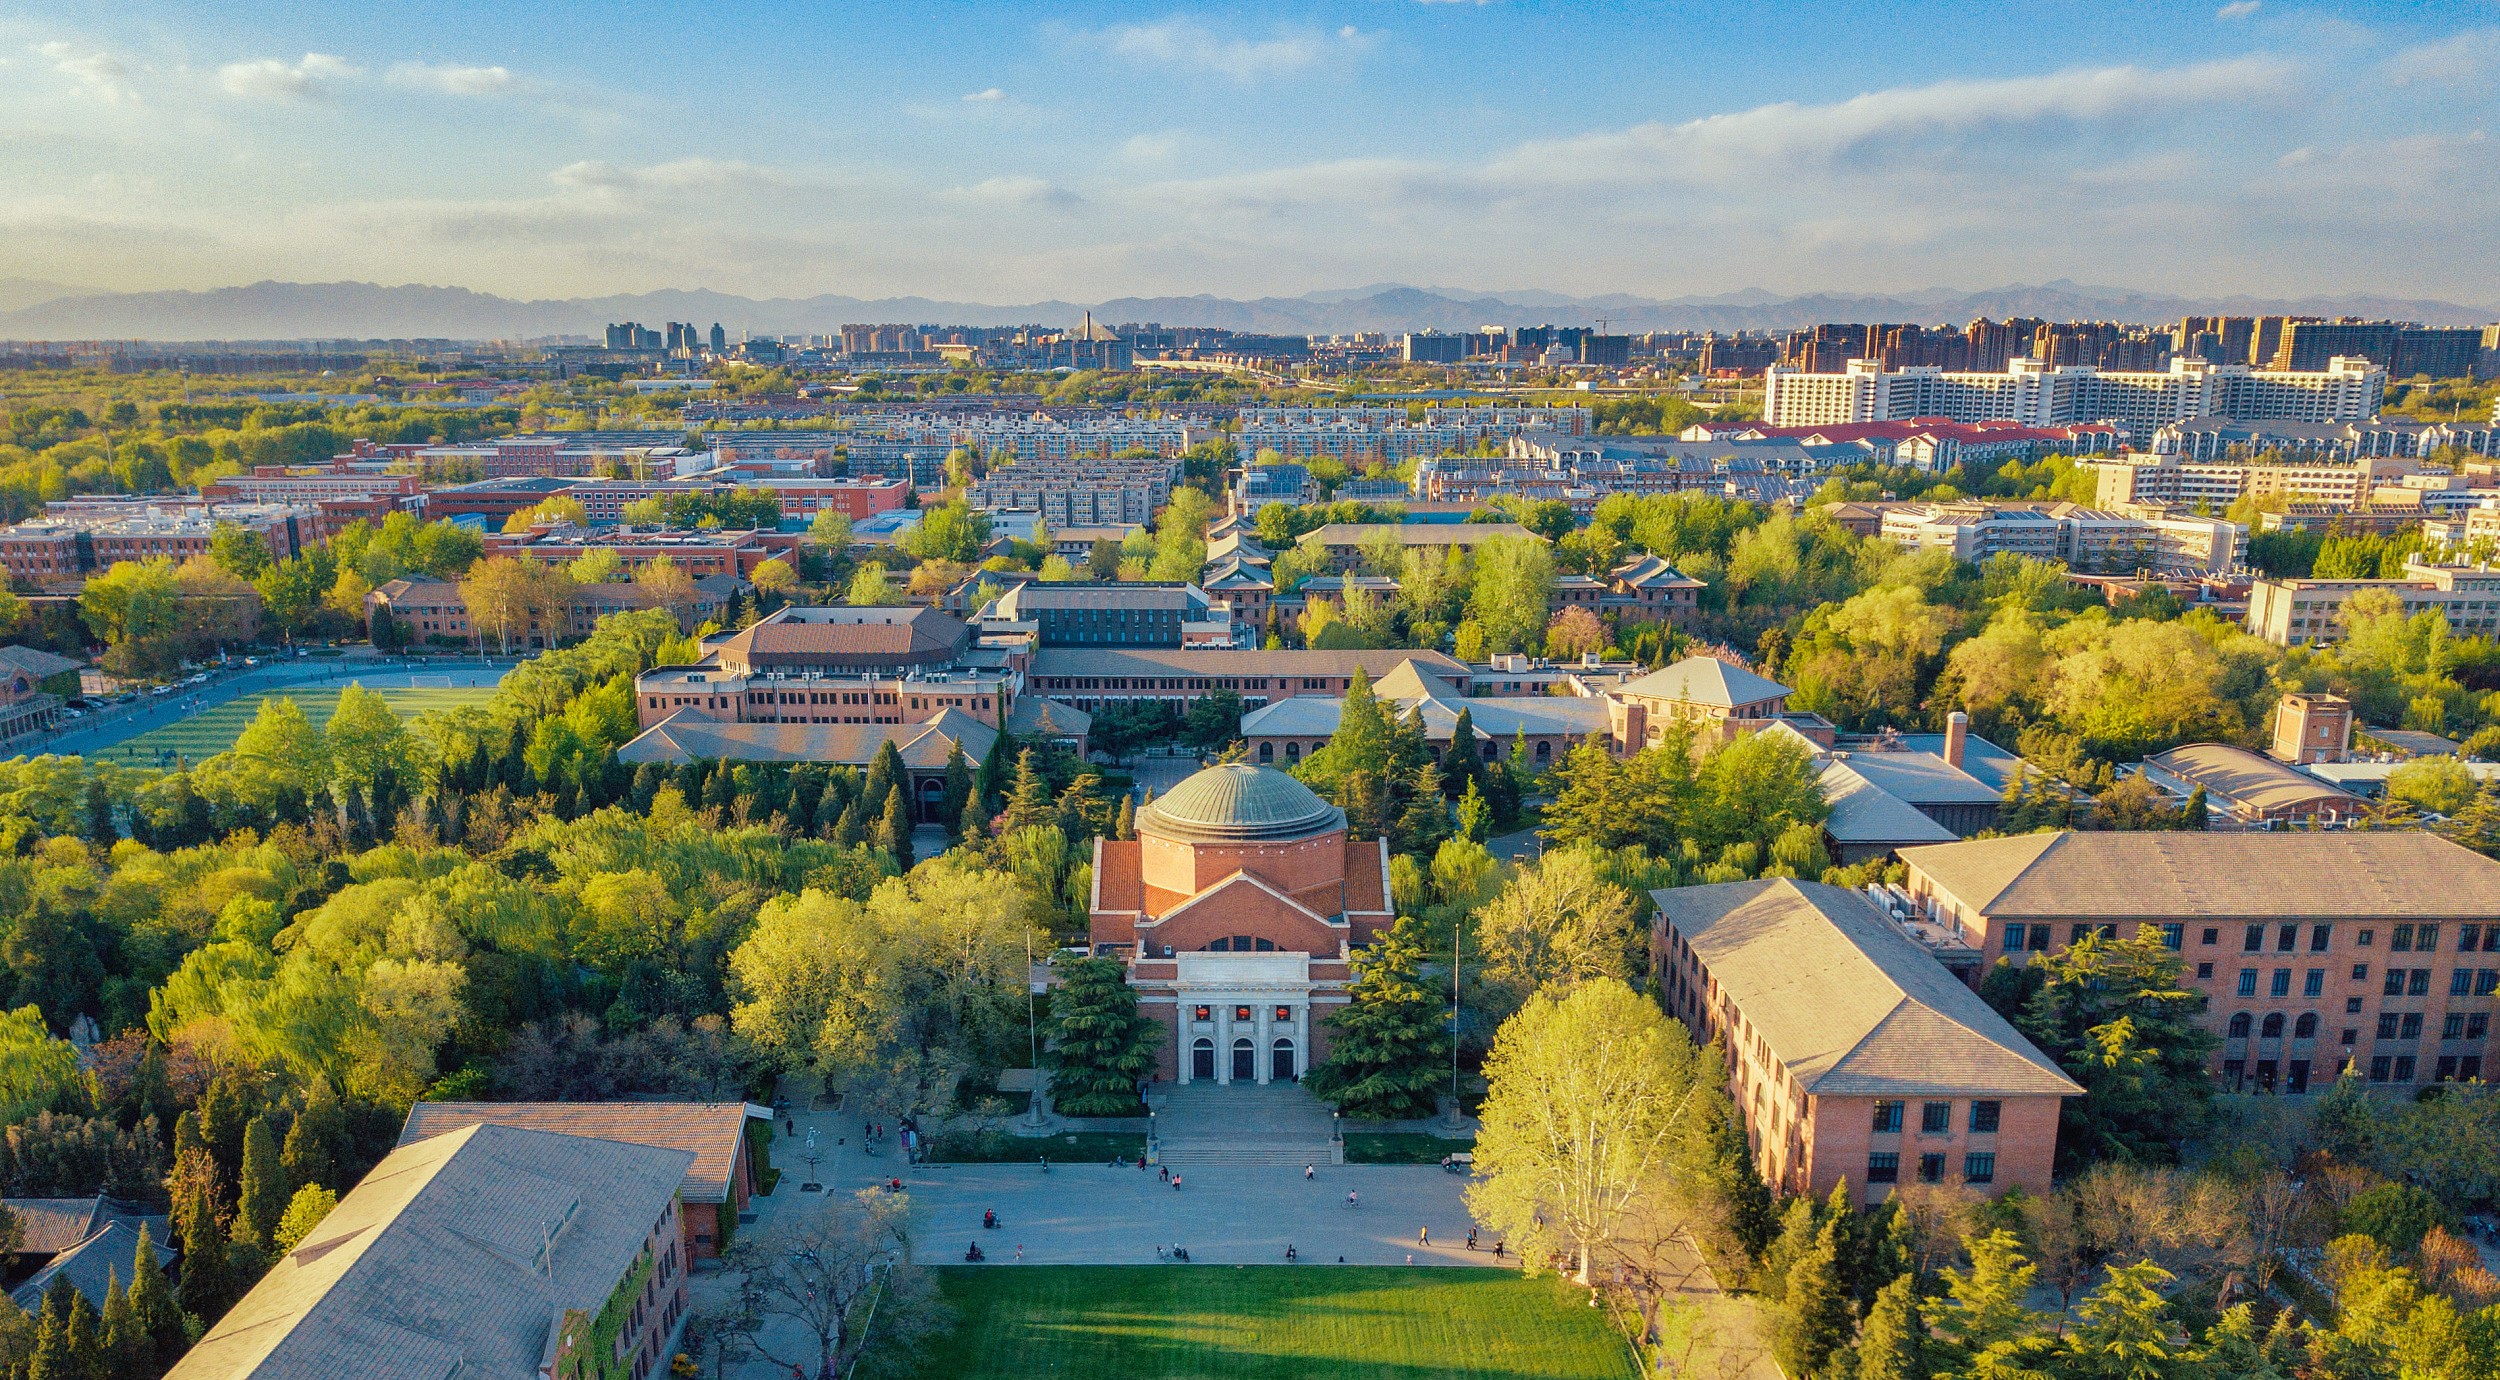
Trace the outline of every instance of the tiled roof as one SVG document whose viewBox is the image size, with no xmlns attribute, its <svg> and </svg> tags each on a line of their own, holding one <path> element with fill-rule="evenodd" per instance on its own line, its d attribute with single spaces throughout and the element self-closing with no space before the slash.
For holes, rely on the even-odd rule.
<svg viewBox="0 0 2500 1380">
<path fill-rule="evenodd" d="M 925 607 L 789 608 L 713 644 L 731 667 L 763 668 L 780 666 L 925 664 L 945 661 L 960 652 L 970 636 L 966 627 L 948 614 Z"/>
<path fill-rule="evenodd" d="M 160 1267 L 170 1263 L 174 1253 L 162 1244 L 168 1233 L 168 1218 L 160 1216 L 139 1219 L 116 1218 L 83 1240 L 64 1250 L 10 1294 L 13 1302 L 30 1314 L 40 1310 L 43 1295 L 57 1277 L 65 1277 L 74 1289 L 100 1310 L 113 1283 L 128 1285 L 136 1270 L 138 1243 L 144 1226 Z"/>
<path fill-rule="evenodd" d="M 1466 665 L 1440 652 L 1396 649 L 1267 651 L 1064 647 L 1044 648 L 1035 654 L 1031 673 L 1037 677 L 1146 677 L 1165 676 L 1290 678 L 1299 677 L 1349 676 L 1354 669 L 1362 668 L 1376 680 L 1411 659 L 1433 673 L 1465 682 L 1472 674 Z"/>
<path fill-rule="evenodd" d="M 2319 801 L 2357 808 L 2360 801 L 2349 793 L 2261 755 L 2225 744 L 2199 743 L 2174 748 L 2146 759 L 2147 764 L 2204 787 L 2214 796 L 2260 810 L 2278 810 Z"/>
<path fill-rule="evenodd" d="M 1822 827 L 1835 840 L 1844 844 L 1923 844 L 1955 841 L 1959 836 L 1905 801 L 1883 789 L 1853 769 L 1853 761 L 1832 761 L 1822 769 L 1818 782 L 1830 811 Z"/>
<path fill-rule="evenodd" d="M 2023 765 L 2022 759 L 1986 738 L 1972 732 L 1965 737 L 1961 770 L 1995 793 L 2000 800 L 2006 787 Z M 1940 756 L 1945 748 L 1946 735 L 1939 733 L 1902 734 L 1900 741 L 1907 748 Z"/>
<path fill-rule="evenodd" d="M 1542 540 L 1534 532 L 1516 523 L 1368 523 L 1344 524 L 1330 523 L 1307 533 L 1300 540 L 1301 545 L 1327 547 L 1358 545 L 1382 532 L 1405 546 L 1469 546 L 1498 537 Z"/>
<path fill-rule="evenodd" d="M 2125 832 L 2044 833 L 1905 849 L 1902 858 L 1962 904 L 1994 918 L 2107 919 L 2453 918 L 2482 920 L 2500 914 L 2500 863 L 2423 831 Z"/>
<path fill-rule="evenodd" d="M 1081 737 L 1090 732 L 1091 715 L 1059 700 L 1036 695 L 1027 695 L 1017 698 L 1007 720 L 1007 731 L 1020 737 Z M 981 751 L 985 755 L 988 750 L 985 746 Z M 967 743 L 967 754 L 972 752 Z"/>
<path fill-rule="evenodd" d="M 694 1155 L 680 1187 L 687 1202 L 726 1203 L 747 1119 L 755 1111 L 746 1103 L 620 1102 L 418 1102 L 411 1110 L 398 1143 L 404 1147 L 460 1128 L 484 1123 L 684 1151 Z"/>
<path fill-rule="evenodd" d="M 1834 755 L 1836 760 L 1844 763 L 1857 774 L 1897 798 L 1912 804 L 1993 804 L 2001 801 L 2001 789 L 1993 789 L 1964 771 L 1945 762 L 1941 757 L 1920 750 L 1852 750 Z"/>
<path fill-rule="evenodd" d="M 0 661 L 23 671 L 32 678 L 38 680 L 78 670 L 83 663 L 44 650 L 13 644 L 0 646 Z"/>
<path fill-rule="evenodd" d="M 1716 658 L 1694 655 L 1620 687 L 1618 694 L 1734 708 L 1785 697 L 1789 688 Z"/>
<path fill-rule="evenodd" d="M 455 1375 L 521 1380 L 537 1375 L 565 1309 L 599 1310 L 637 1260 L 694 1157 L 684 1152 L 481 1123 L 400 1148 L 384 1159 L 293 1252 L 282 1258 L 170 1371 L 166 1380 L 440 1380 Z"/>
<path fill-rule="evenodd" d="M 0 1202 L 19 1222 L 22 1232 L 21 1255 L 55 1255 L 87 1238 L 117 1214 L 112 1200 L 99 1197 L 78 1198 L 8 1198 Z"/>
<path fill-rule="evenodd" d="M 1779 878 L 1653 891 L 1660 917 L 1689 942 L 1712 977 L 1808 1094 L 1839 1096 L 1980 1096 L 2075 1095 L 2082 1090 L 1987 1004 L 1855 891 Z"/>
<path fill-rule="evenodd" d="M 616 751 L 619 761 L 631 766 L 649 762 L 676 764 L 694 760 L 840 763 L 863 767 L 872 762 L 887 741 L 894 741 L 907 769 L 942 770 L 952 745 L 960 741 L 967 758 L 977 762 L 989 752 L 997 731 L 969 715 L 948 707 L 920 724 L 820 724 L 714 721 L 693 710 L 678 710 Z"/>
</svg>

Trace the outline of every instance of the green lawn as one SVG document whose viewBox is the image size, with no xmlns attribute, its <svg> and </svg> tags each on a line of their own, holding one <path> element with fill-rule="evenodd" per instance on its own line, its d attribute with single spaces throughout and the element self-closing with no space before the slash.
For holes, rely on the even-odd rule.
<svg viewBox="0 0 2500 1380">
<path fill-rule="evenodd" d="M 937 1273 L 957 1318 L 952 1334 L 923 1346 L 918 1379 L 1063 1376 L 1099 1380 L 1421 1380 L 1425 1377 L 1477 1377 L 1481 1380 L 1623 1380 L 1635 1372 L 1628 1347 L 1578 1291 L 1499 1269 L 1211 1266 L 947 1268 Z"/>
<path fill-rule="evenodd" d="M 153 730 L 97 754 L 110 759 L 152 764 L 160 752 L 178 753 L 192 765 L 227 749 L 256 716 L 262 695 L 248 695 Z M 492 687 L 383 688 L 377 691 L 403 719 L 426 711 L 484 704 L 495 694 Z M 292 690 L 271 697 L 293 699 L 316 727 L 325 725 L 335 710 L 344 686 Z"/>
<path fill-rule="evenodd" d="M 1473 1137 L 1447 1138 L 1419 1132 L 1369 1132 L 1348 1129 L 1344 1134 L 1346 1163 L 1355 1164 L 1437 1164 L 1453 1153 L 1473 1151 Z"/>
</svg>

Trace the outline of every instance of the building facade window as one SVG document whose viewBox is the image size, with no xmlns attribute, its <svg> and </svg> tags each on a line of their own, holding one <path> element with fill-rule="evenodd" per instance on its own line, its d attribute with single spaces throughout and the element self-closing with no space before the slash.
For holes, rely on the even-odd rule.
<svg viewBox="0 0 2500 1380">
<path fill-rule="evenodd" d="M 1945 1134 L 1950 1132 L 1952 1106 L 1951 1102 L 1929 1101 L 1922 1105 L 1922 1134 Z"/>
<path fill-rule="evenodd" d="M 1997 1100 L 1974 1100 L 1970 1105 L 1969 1127 L 1973 1134 L 1992 1134 L 1998 1132 L 2001 1122 L 2002 1102 Z"/>
<path fill-rule="evenodd" d="M 1874 1105 L 1872 1131 L 1879 1134 L 1896 1133 L 1902 1131 L 1905 1103 L 1898 1101 L 1877 1101 Z"/>
<path fill-rule="evenodd" d="M 1899 1180 L 1899 1155 L 1895 1152 L 1876 1152 L 1869 1155 L 1866 1180 L 1870 1184 L 1892 1184 Z"/>
<path fill-rule="evenodd" d="M 1992 1183 L 1995 1177 L 1996 1155 L 1992 1152 L 1970 1152 L 1963 1157 L 1963 1180 L 1966 1184 L 1979 1185 Z"/>
</svg>

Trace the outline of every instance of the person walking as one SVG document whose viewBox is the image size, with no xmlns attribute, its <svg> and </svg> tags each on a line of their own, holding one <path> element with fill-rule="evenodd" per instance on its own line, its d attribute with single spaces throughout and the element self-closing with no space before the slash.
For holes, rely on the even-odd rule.
<svg viewBox="0 0 2500 1380">
<path fill-rule="evenodd" d="M 1158 1166 L 1158 1174 L 1160 1181 L 1169 1182 L 1172 1177 L 1169 1167 L 1168 1166 Z"/>
<path fill-rule="evenodd" d="M 1315 1175 L 1315 1165 L 1306 1162 L 1305 1173 L 1306 1182 L 1314 1179 Z"/>
<path fill-rule="evenodd" d="M 1175 1174 L 1171 1177 L 1170 1184 L 1177 1191 L 1181 1189 L 1183 1180 L 1181 1175 Z"/>
<path fill-rule="evenodd" d="M 1423 1227 L 1419 1228 L 1418 1239 L 1419 1246 L 1429 1247 L 1428 1225 Z"/>
<path fill-rule="evenodd" d="M 1478 1229 L 1472 1226 L 1468 1230 L 1466 1249 L 1472 1252 L 1478 1249 Z"/>
</svg>

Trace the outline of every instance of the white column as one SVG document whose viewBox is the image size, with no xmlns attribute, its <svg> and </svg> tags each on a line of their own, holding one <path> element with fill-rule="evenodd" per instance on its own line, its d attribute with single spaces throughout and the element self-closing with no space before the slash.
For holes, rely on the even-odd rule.
<svg viewBox="0 0 2500 1380">
<path fill-rule="evenodd" d="M 1213 1008 L 1215 1018 L 1215 1065 L 1217 1081 L 1227 1086 L 1231 1081 L 1232 1008 L 1228 999 L 1218 999 Z"/>
<path fill-rule="evenodd" d="M 1272 1012 L 1268 1002 L 1263 1000 L 1261 1004 L 1254 1008 L 1256 1033 L 1254 1055 L 1254 1068 L 1257 1083 L 1264 1085 L 1270 1082 L 1272 1074 L 1272 1057 L 1270 1053 L 1270 1027 Z"/>
<path fill-rule="evenodd" d="M 1194 1009 L 1186 991 L 1176 993 L 1174 1013 L 1178 1051 L 1176 1083 L 1186 1084 L 1191 1081 L 1193 1061 L 1192 1050 L 1194 1039 L 1192 1016 Z"/>
<path fill-rule="evenodd" d="M 1310 1039 L 1310 1008 L 1307 993 L 1304 999 L 1295 1009 L 1296 1053 L 1296 1077 L 1306 1077 L 1312 1065 L 1312 1057 Z"/>
</svg>

